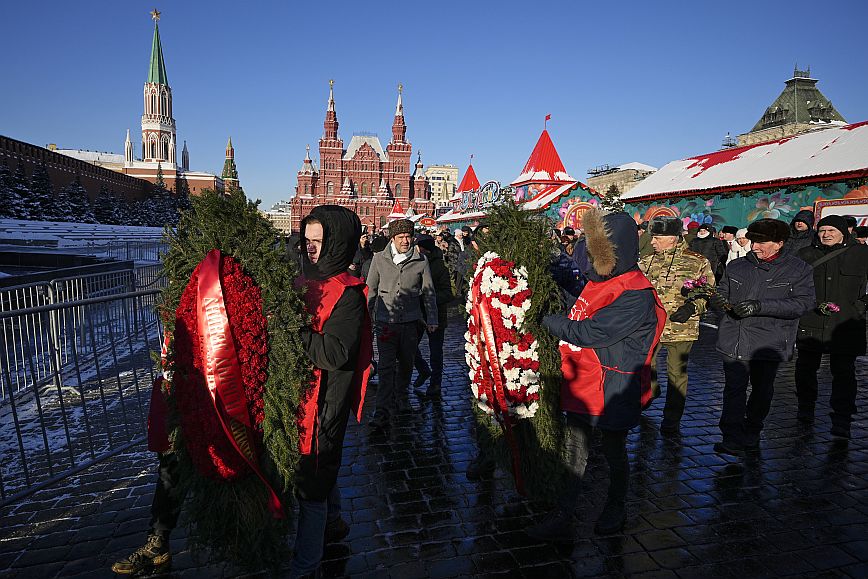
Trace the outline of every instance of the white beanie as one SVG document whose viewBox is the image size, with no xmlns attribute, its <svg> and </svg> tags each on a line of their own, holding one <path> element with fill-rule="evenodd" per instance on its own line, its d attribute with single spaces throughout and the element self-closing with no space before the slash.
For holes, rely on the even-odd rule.
<svg viewBox="0 0 868 579">
<path fill-rule="evenodd" d="M 736 232 L 735 239 L 747 237 L 746 236 L 747 232 L 747 228 L 741 228 Z"/>
</svg>

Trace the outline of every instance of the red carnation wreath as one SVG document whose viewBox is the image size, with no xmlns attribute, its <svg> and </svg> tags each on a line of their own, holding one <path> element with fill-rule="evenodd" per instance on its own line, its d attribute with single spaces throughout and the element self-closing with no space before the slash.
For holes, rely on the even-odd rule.
<svg viewBox="0 0 868 579">
<path fill-rule="evenodd" d="M 194 270 L 177 306 L 174 340 L 174 367 L 186 371 L 176 371 L 168 383 L 176 400 L 179 421 L 187 451 L 194 466 L 203 476 L 216 480 L 231 481 L 244 477 L 252 472 L 246 460 L 235 448 L 224 432 L 206 384 L 205 369 L 198 328 L 197 303 L 197 288 L 202 262 Z M 252 425 L 253 453 L 258 456 L 262 450 L 263 393 L 267 375 L 268 359 L 267 322 L 263 314 L 261 290 L 233 258 L 224 254 L 220 261 L 220 279 L 227 316 L 239 363 L 243 388 Z"/>
</svg>

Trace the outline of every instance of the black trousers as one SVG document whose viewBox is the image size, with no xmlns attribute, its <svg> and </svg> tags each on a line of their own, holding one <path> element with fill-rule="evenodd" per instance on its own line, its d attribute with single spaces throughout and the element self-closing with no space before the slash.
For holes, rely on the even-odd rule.
<svg viewBox="0 0 868 579">
<path fill-rule="evenodd" d="M 848 354 L 829 353 L 832 384 L 830 402 L 833 422 L 851 423 L 852 417 L 856 412 L 857 384 L 855 372 L 855 364 L 856 356 Z M 798 403 L 800 408 L 813 410 L 818 396 L 818 386 L 817 373 L 820 367 L 823 356 L 823 352 L 799 349 L 795 367 L 795 378 Z"/>
<path fill-rule="evenodd" d="M 150 527 L 152 534 L 157 534 L 167 538 L 172 530 L 176 528 L 184 497 L 178 491 L 179 476 L 177 455 L 172 452 L 158 454 L 159 461 L 158 478 L 152 502 Z"/>
<path fill-rule="evenodd" d="M 723 442 L 729 446 L 753 445 L 758 444 L 760 433 L 770 409 L 774 391 L 774 382 L 780 362 L 769 360 L 738 360 L 725 357 L 724 364 L 725 385 L 723 395 L 723 407 L 719 425 L 723 436 Z M 751 386 L 751 394 L 747 396 L 747 389 L 749 382 Z"/>
<path fill-rule="evenodd" d="M 572 413 L 567 413 L 567 424 L 565 445 L 568 476 L 567 486 L 558 501 L 560 509 L 572 513 L 576 510 L 582 491 L 582 483 L 585 473 L 592 440 L 593 428 L 580 417 Z M 610 483 L 606 502 L 624 501 L 627 493 L 629 474 L 629 464 L 626 449 L 627 430 L 610 431 L 602 429 L 602 450 L 608 464 Z"/>
<path fill-rule="evenodd" d="M 444 357 L 443 353 L 445 333 L 446 328 L 445 323 L 441 323 L 436 331 L 427 333 L 430 358 L 430 366 L 422 354 L 420 348 L 417 348 L 414 363 L 415 369 L 419 372 L 427 371 L 431 373 L 430 382 L 431 387 L 440 387 L 442 383 L 443 363 Z"/>
</svg>

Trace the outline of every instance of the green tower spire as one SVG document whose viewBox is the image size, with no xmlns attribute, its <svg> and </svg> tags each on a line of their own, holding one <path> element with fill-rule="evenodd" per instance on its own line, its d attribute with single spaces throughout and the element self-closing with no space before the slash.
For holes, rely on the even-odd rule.
<svg viewBox="0 0 868 579">
<path fill-rule="evenodd" d="M 160 17 L 160 13 L 156 9 L 150 14 L 155 22 L 155 26 L 152 45 L 152 50 L 150 60 L 148 76 L 147 82 L 166 85 L 168 86 L 167 75 L 161 45 L 158 26 L 158 21 Z"/>
</svg>

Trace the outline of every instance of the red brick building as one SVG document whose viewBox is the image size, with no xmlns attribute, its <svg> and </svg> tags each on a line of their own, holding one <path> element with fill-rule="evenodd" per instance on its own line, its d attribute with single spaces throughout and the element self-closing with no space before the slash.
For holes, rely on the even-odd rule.
<svg viewBox="0 0 868 579">
<path fill-rule="evenodd" d="M 406 138 L 406 128 L 402 99 L 402 89 L 400 85 L 395 113 L 392 125 L 392 138 L 384 150 L 375 134 L 355 133 L 346 149 L 338 133 L 339 122 L 336 114 L 332 80 L 324 123 L 324 135 L 319 141 L 319 166 L 310 158 L 310 148 L 297 175 L 296 195 L 291 199 L 292 229 L 298 231 L 302 219 L 317 205 L 328 204 L 342 205 L 356 212 L 364 225 L 373 228 L 383 227 L 387 222 L 395 201 L 416 215 L 425 214 L 433 215 L 434 209 L 420 156 L 411 171 L 412 145 Z"/>
</svg>

